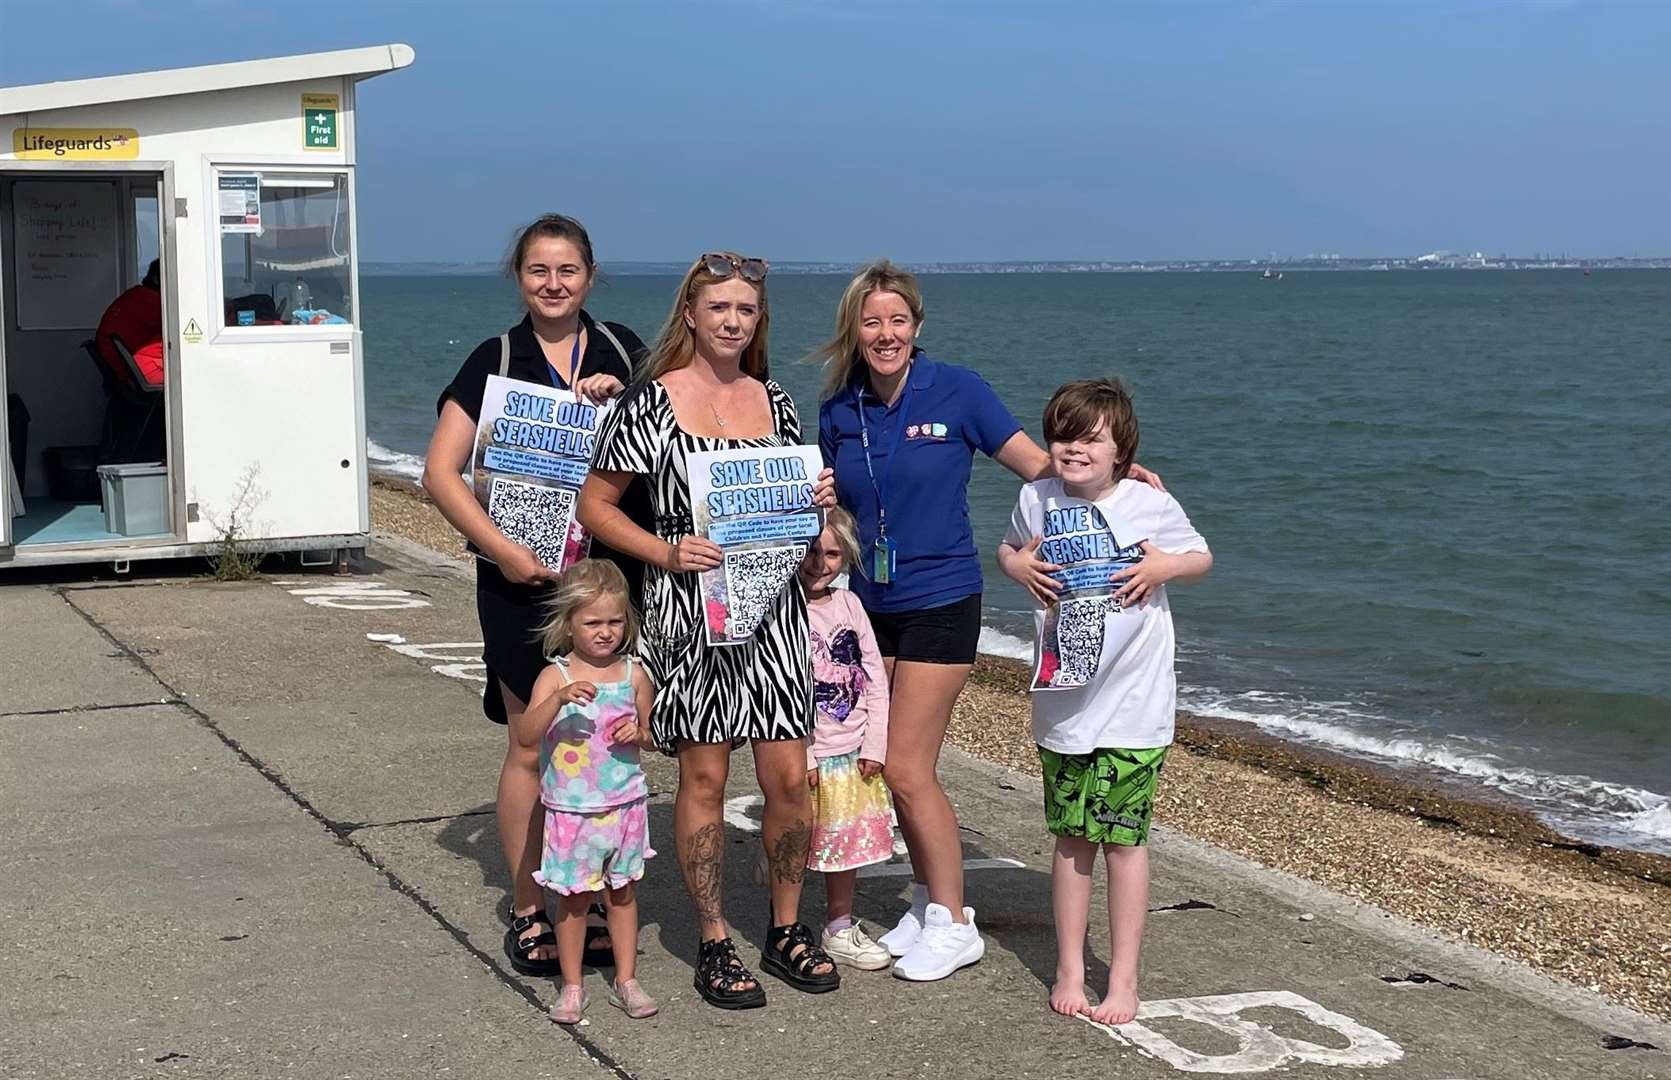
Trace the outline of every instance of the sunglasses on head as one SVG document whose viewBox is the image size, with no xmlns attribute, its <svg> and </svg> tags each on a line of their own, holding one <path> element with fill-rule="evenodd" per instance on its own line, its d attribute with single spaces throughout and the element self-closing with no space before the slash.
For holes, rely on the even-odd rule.
<svg viewBox="0 0 1671 1080">
<path fill-rule="evenodd" d="M 754 283 L 762 282 L 769 269 L 766 260 L 755 258 L 745 258 L 723 253 L 707 253 L 701 256 L 701 265 L 709 274 L 721 280 L 728 279 L 734 275 L 741 276 L 744 280 Z"/>
</svg>

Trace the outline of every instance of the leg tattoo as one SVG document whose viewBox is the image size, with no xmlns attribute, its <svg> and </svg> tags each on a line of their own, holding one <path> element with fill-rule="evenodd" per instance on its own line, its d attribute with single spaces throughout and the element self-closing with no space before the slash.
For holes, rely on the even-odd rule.
<svg viewBox="0 0 1671 1080">
<path fill-rule="evenodd" d="M 798 884 L 802 882 L 806 869 L 812 831 L 810 822 L 802 820 L 789 823 L 780 833 L 768 850 L 768 860 L 773 882 L 780 884 Z"/>
<path fill-rule="evenodd" d="M 722 921 L 721 900 L 723 881 L 723 826 L 717 822 L 699 827 L 687 836 L 677 836 L 677 853 L 689 894 L 695 907 L 698 919 L 705 923 Z"/>
</svg>

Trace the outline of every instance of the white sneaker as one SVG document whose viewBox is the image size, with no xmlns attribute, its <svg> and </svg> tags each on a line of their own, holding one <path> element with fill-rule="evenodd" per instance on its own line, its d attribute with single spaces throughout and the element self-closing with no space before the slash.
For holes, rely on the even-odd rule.
<svg viewBox="0 0 1671 1080">
<path fill-rule="evenodd" d="M 879 944 L 886 948 L 890 956 L 894 958 L 904 957 L 919 940 L 923 927 L 923 916 L 926 905 L 920 907 L 914 904 L 900 918 L 894 929 L 884 934 L 879 940 Z"/>
<path fill-rule="evenodd" d="M 934 981 L 946 978 L 959 969 L 977 962 L 984 956 L 985 946 L 976 926 L 973 909 L 965 907 L 966 923 L 954 923 L 948 909 L 942 905 L 930 903 L 926 908 L 921 936 L 916 944 L 893 964 L 893 974 L 897 977 L 913 981 Z"/>
<path fill-rule="evenodd" d="M 821 943 L 825 952 L 838 964 L 861 970 L 879 970 L 890 965 L 892 958 L 888 950 L 864 933 L 858 924 L 854 924 L 835 934 L 824 932 Z"/>
</svg>

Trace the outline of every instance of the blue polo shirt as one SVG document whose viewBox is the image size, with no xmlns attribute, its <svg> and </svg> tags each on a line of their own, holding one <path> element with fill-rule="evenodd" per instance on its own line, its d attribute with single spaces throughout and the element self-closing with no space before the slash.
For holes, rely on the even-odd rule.
<svg viewBox="0 0 1671 1080">
<path fill-rule="evenodd" d="M 892 406 L 885 406 L 869 387 L 866 368 L 858 364 L 854 381 L 822 403 L 819 416 L 819 444 L 826 463 L 834 469 L 839 503 L 853 514 L 858 524 L 862 563 L 850 577 L 850 587 L 867 610 L 882 612 L 915 611 L 949 604 L 983 591 L 982 573 L 969 516 L 967 490 L 975 450 L 992 456 L 1022 427 L 983 378 L 967 368 L 936 362 L 918 350 L 915 354 L 904 388 Z M 893 583 L 879 586 L 868 579 L 872 547 L 878 535 L 878 485 L 886 497 L 888 534 L 896 546 L 896 572 Z M 870 462 L 877 483 L 873 484 L 861 438 L 860 407 L 870 434 Z"/>
</svg>

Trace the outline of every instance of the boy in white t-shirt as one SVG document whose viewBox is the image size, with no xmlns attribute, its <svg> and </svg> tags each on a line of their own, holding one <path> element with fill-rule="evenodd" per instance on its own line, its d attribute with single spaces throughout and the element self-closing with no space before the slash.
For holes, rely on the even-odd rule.
<svg viewBox="0 0 1671 1080">
<path fill-rule="evenodd" d="M 1138 956 L 1148 899 L 1148 834 L 1159 772 L 1173 736 L 1176 695 L 1174 630 L 1164 585 L 1200 579 L 1212 566 L 1211 552 L 1173 496 L 1127 477 L 1138 443 L 1138 425 L 1128 392 L 1116 379 L 1069 382 L 1055 393 L 1044 411 L 1044 432 L 1056 477 L 1025 484 L 997 558 L 1005 573 L 1027 589 L 1037 603 L 1035 635 L 1042 640 L 1046 617 L 1063 586 L 1057 575 L 1081 563 L 1076 580 L 1083 583 L 1089 567 L 1112 566 L 1113 593 L 1105 598 L 1100 657 L 1032 695 L 1032 727 L 1044 769 L 1046 824 L 1056 839 L 1051 880 L 1059 957 L 1050 1002 L 1055 1011 L 1115 1026 L 1136 1016 Z M 1094 864 L 1100 846 L 1108 870 L 1111 959 L 1107 991 L 1094 1009 L 1084 995 L 1085 946 Z M 1081 652 L 1095 653 L 1094 643 L 1081 642 Z M 1074 634 L 1088 633 L 1082 616 Z"/>
</svg>

